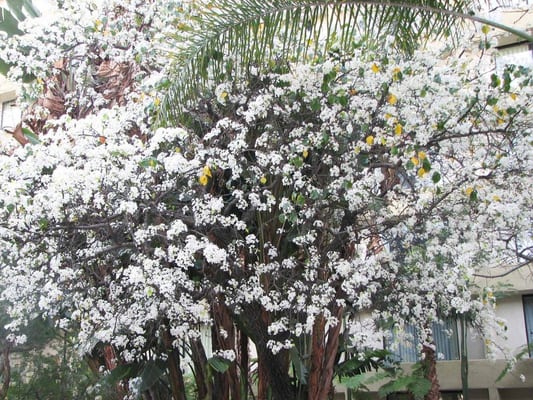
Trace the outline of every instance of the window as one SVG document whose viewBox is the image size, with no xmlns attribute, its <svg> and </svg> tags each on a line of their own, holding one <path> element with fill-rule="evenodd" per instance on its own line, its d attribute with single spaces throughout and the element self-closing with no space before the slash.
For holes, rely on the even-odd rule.
<svg viewBox="0 0 533 400">
<path fill-rule="evenodd" d="M 444 324 L 434 323 L 432 329 L 435 342 L 438 359 L 449 360 L 455 360 L 459 359 L 459 350 L 457 328 L 456 322 L 448 319 Z M 406 326 L 406 333 L 409 339 L 401 340 L 398 344 L 397 348 L 394 352 L 398 360 L 405 362 L 416 362 L 420 357 L 418 346 L 417 332 L 415 327 L 411 326 Z"/>
<path fill-rule="evenodd" d="M 527 343 L 530 349 L 529 353 L 530 357 L 533 357 L 533 295 L 527 295 L 523 297 L 523 303 L 525 323 L 526 331 Z"/>
<path fill-rule="evenodd" d="M 17 105 L 15 100 L 13 100 L 2 103 L 1 115 L 0 128 L 3 129 L 14 129 L 19 122 L 20 122 L 21 114 L 19 107 Z"/>
<path fill-rule="evenodd" d="M 533 46 L 529 43 L 513 43 L 498 47 L 498 51 L 496 55 L 496 66 L 498 71 L 502 72 L 507 64 L 511 64 L 518 65 L 526 67 L 533 68 Z"/>
</svg>

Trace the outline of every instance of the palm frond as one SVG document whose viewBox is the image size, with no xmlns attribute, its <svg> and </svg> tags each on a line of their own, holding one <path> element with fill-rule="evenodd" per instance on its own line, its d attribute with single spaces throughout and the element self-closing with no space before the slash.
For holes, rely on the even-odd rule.
<svg viewBox="0 0 533 400">
<path fill-rule="evenodd" d="M 175 64 L 174 79 L 161 106 L 160 119 L 161 123 L 176 121 L 186 101 L 197 97 L 208 82 L 220 82 L 235 76 L 242 76 L 253 66 L 263 66 L 276 60 L 301 61 L 327 52 L 333 44 L 342 50 L 350 49 L 357 45 L 356 36 L 366 38 L 367 43 L 387 36 L 393 36 L 395 47 L 401 51 L 411 53 L 423 39 L 447 37 L 453 39 L 457 37 L 461 23 L 466 20 L 477 21 L 509 31 L 533 42 L 532 36 L 475 16 L 469 10 L 473 1 L 455 0 L 391 0 L 387 1 L 365 0 L 221 0 L 208 6 L 198 30 L 193 31 L 185 45 L 174 53 Z"/>
</svg>

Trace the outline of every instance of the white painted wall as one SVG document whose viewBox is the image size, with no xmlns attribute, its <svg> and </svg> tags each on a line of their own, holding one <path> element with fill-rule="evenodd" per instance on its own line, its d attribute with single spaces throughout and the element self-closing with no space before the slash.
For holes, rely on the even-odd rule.
<svg viewBox="0 0 533 400">
<path fill-rule="evenodd" d="M 518 294 L 515 294 L 499 300 L 496 307 L 496 314 L 507 321 L 507 340 L 498 341 L 502 346 L 507 348 L 514 354 L 521 350 L 527 344 L 527 340 L 525 322 L 522 299 L 522 295 Z M 497 358 L 503 358 L 503 354 L 500 353 Z"/>
</svg>

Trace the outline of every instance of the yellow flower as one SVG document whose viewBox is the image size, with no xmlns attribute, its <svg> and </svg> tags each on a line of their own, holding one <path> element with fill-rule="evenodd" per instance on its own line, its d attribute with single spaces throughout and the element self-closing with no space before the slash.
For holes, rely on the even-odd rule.
<svg viewBox="0 0 533 400">
<path fill-rule="evenodd" d="M 358 146 L 357 145 L 354 149 L 355 154 L 359 154 L 361 150 L 362 149 Z"/>
<path fill-rule="evenodd" d="M 397 103 L 398 99 L 394 94 L 391 94 L 389 95 L 387 100 L 390 105 L 395 105 Z"/>
<path fill-rule="evenodd" d="M 154 104 L 156 108 L 157 107 L 161 104 L 161 99 L 158 97 L 157 96 L 154 100 Z"/>
<path fill-rule="evenodd" d="M 411 157 L 410 161 L 411 159 L 411 161 L 415 166 L 419 164 L 419 159 L 417 157 L 413 156 L 414 157 Z"/>
<path fill-rule="evenodd" d="M 518 96 L 516 93 L 510 93 L 510 96 L 512 100 L 516 100 Z"/>
<path fill-rule="evenodd" d="M 302 153 L 303 158 L 306 159 L 308 157 L 309 153 L 307 149 L 304 149 Z"/>
<path fill-rule="evenodd" d="M 380 67 L 375 63 L 373 63 L 371 67 L 372 72 L 377 73 L 380 71 Z"/>
<path fill-rule="evenodd" d="M 203 171 L 203 175 L 205 175 L 207 177 L 212 177 L 211 171 L 209 166 L 207 164 L 205 167 L 204 165 Z"/>
<path fill-rule="evenodd" d="M 352 96 L 355 96 L 357 94 L 357 90 L 352 88 L 352 89 L 349 90 L 349 94 Z"/>
<path fill-rule="evenodd" d="M 394 129 L 395 134 L 397 135 L 401 135 L 403 131 L 403 129 L 402 125 L 398 123 L 398 125 L 397 123 Z"/>
<path fill-rule="evenodd" d="M 469 197 L 472 193 L 475 190 L 471 187 L 467 187 L 465 190 L 466 195 Z"/>
<path fill-rule="evenodd" d="M 201 175 L 199 179 L 199 183 L 203 186 L 205 186 L 207 185 L 209 180 L 208 175 L 207 177 L 204 173 L 203 175 Z"/>
<path fill-rule="evenodd" d="M 384 116 L 385 119 L 387 120 L 393 117 L 392 116 L 392 115 L 388 113 L 387 112 Z"/>
<path fill-rule="evenodd" d="M 502 201 L 501 200 L 500 196 L 496 195 L 493 195 L 492 199 L 494 200 L 492 201 L 498 202 Z"/>
<path fill-rule="evenodd" d="M 366 142 L 369 146 L 373 145 L 374 141 L 374 137 L 371 135 L 367 137 L 365 141 L 366 141 Z"/>
<path fill-rule="evenodd" d="M 267 179 L 266 176 L 262 176 L 260 179 L 260 183 L 263 184 L 263 185 L 267 183 Z"/>
<path fill-rule="evenodd" d="M 426 153 L 422 151 L 419 151 L 418 154 L 418 158 L 422 160 L 424 160 L 426 157 Z"/>
<path fill-rule="evenodd" d="M 424 168 L 420 168 L 417 173 L 417 174 L 419 177 L 423 177 L 427 172 Z"/>
<path fill-rule="evenodd" d="M 381 145 L 386 145 L 387 140 L 386 139 L 385 137 L 382 137 L 380 141 Z"/>
</svg>

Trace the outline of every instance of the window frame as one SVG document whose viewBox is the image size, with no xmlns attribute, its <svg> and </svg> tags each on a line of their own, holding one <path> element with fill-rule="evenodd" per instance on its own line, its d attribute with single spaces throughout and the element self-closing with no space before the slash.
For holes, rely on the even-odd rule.
<svg viewBox="0 0 533 400">
<path fill-rule="evenodd" d="M 6 100 L 2 101 L 1 105 L 0 114 L 0 129 L 4 131 L 7 127 L 8 128 L 14 129 L 16 127 L 17 121 L 13 121 L 14 125 L 8 124 L 5 122 L 6 116 L 10 109 L 16 108 L 18 115 L 19 120 L 20 118 L 21 111 L 17 104 L 16 99 L 8 99 L 10 100 Z M 10 122 L 12 121 L 7 121 Z"/>
</svg>

